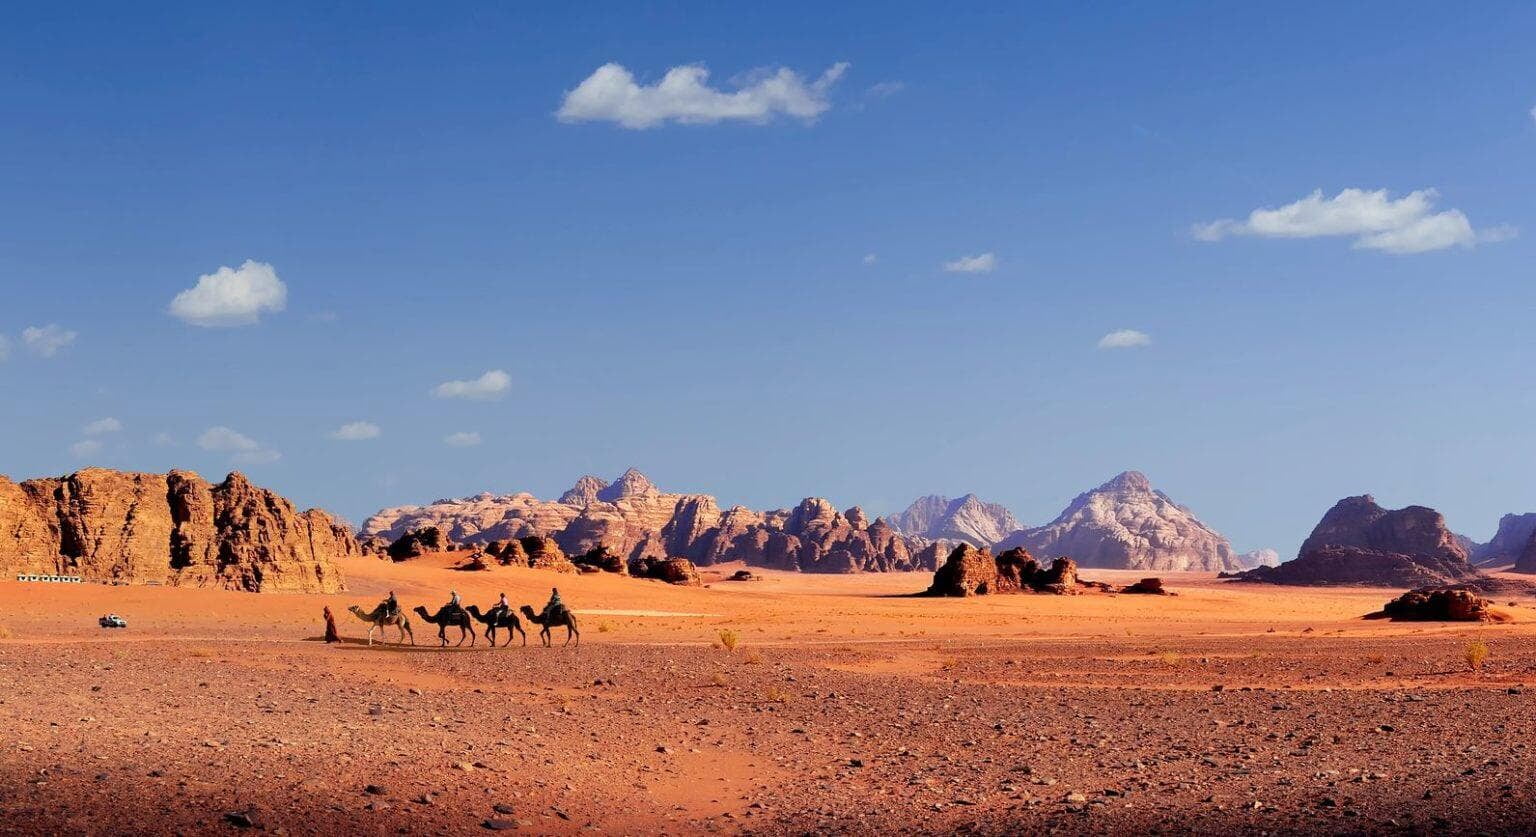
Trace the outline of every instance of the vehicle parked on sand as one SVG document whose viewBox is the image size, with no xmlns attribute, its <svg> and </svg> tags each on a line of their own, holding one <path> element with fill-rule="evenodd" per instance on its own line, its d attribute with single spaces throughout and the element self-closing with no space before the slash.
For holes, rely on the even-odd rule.
<svg viewBox="0 0 1536 837">
<path fill-rule="evenodd" d="M 98 621 L 101 628 L 127 628 L 127 622 L 121 617 L 115 614 L 110 614 L 100 617 Z"/>
</svg>

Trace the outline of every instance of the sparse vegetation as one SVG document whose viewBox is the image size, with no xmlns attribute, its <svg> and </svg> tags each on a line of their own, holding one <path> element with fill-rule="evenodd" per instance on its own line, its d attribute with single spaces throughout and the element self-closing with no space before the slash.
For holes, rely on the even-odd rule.
<svg viewBox="0 0 1536 837">
<path fill-rule="evenodd" d="M 1165 665 L 1171 666 L 1175 666 L 1179 665 L 1181 658 L 1178 653 L 1171 651 L 1160 651 L 1157 658 L 1162 661 Z"/>
<path fill-rule="evenodd" d="M 607 633 L 615 631 L 615 627 L 611 622 L 604 620 L 598 624 L 597 629 L 598 633 Z"/>
<path fill-rule="evenodd" d="M 729 653 L 734 652 L 739 643 L 739 638 L 735 631 L 728 629 L 720 629 L 718 633 L 720 647 L 724 648 Z"/>
<path fill-rule="evenodd" d="M 745 662 L 749 664 L 759 664 L 763 661 L 761 656 L 758 652 L 754 651 L 748 654 L 745 658 Z"/>
<path fill-rule="evenodd" d="M 1365 656 L 1365 662 L 1370 665 L 1376 666 L 1381 665 L 1385 662 L 1385 657 L 1380 654 L 1373 654 Z"/>
<path fill-rule="evenodd" d="M 715 687 L 722 688 L 726 687 L 730 681 L 723 673 L 716 672 L 711 679 L 711 685 Z"/>
<path fill-rule="evenodd" d="M 214 653 L 211 649 L 203 648 L 193 648 L 188 651 L 188 656 L 193 658 L 202 659 L 208 659 L 213 657 Z"/>
<path fill-rule="evenodd" d="M 1464 647 L 1464 657 L 1471 669 L 1476 671 L 1481 669 L 1490 652 L 1488 646 L 1481 640 L 1473 640 Z"/>
<path fill-rule="evenodd" d="M 9 628 L 3 625 L 0 625 L 0 640 L 13 638 L 14 634 Z"/>
<path fill-rule="evenodd" d="M 787 691 L 776 685 L 768 687 L 765 693 L 764 698 L 766 702 L 783 704 L 787 704 L 790 700 L 791 696 Z"/>
</svg>

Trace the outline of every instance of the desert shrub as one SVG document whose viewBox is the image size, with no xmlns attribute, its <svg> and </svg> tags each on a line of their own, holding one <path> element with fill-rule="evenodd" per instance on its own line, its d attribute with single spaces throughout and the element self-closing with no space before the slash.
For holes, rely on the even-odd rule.
<svg viewBox="0 0 1536 837">
<path fill-rule="evenodd" d="M 1385 661 L 1385 657 L 1380 654 L 1372 654 L 1365 657 L 1365 663 L 1372 665 L 1382 665 Z"/>
<path fill-rule="evenodd" d="M 211 658 L 215 655 L 212 650 L 205 648 L 194 648 L 188 651 L 188 656 L 193 658 L 204 659 Z"/>
<path fill-rule="evenodd" d="M 3 625 L 0 625 L 0 639 L 9 639 L 14 637 L 13 632 L 7 627 Z"/>
<path fill-rule="evenodd" d="M 728 652 L 734 652 L 739 643 L 739 638 L 735 631 L 728 629 L 722 629 L 718 631 L 719 645 Z"/>
<path fill-rule="evenodd" d="M 729 679 L 722 673 L 715 673 L 711 679 L 711 685 L 716 687 L 723 688 L 729 684 Z"/>
<path fill-rule="evenodd" d="M 787 691 L 776 685 L 768 687 L 765 693 L 764 698 L 766 702 L 785 704 L 789 702 L 791 697 Z"/>
<path fill-rule="evenodd" d="M 1169 666 L 1177 666 L 1181 659 L 1178 653 L 1171 651 L 1163 651 L 1158 654 L 1158 658 L 1165 664 Z"/>
<path fill-rule="evenodd" d="M 608 633 L 615 630 L 615 626 L 610 622 L 605 620 L 599 623 L 596 630 L 600 633 Z"/>
<path fill-rule="evenodd" d="M 759 664 L 763 661 L 761 656 L 758 652 L 754 651 L 748 654 L 745 658 L 745 662 L 749 664 Z"/>
<path fill-rule="evenodd" d="M 1464 657 L 1471 669 L 1475 671 L 1481 669 L 1490 652 L 1488 646 L 1482 640 L 1474 640 L 1466 645 L 1464 649 Z"/>
</svg>

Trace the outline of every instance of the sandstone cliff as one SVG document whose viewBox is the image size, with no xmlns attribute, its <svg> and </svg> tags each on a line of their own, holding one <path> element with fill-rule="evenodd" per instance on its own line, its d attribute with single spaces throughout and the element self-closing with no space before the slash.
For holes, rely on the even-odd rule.
<svg viewBox="0 0 1536 837">
<path fill-rule="evenodd" d="M 1045 526 L 1013 532 L 994 546 L 1001 551 L 1020 546 L 1039 556 L 1071 556 L 1083 567 L 1172 571 L 1224 571 L 1240 569 L 1229 541 L 1151 485 L 1146 476 L 1135 471 L 1123 473 L 1095 489 L 1080 495 L 1053 521 Z"/>
<path fill-rule="evenodd" d="M 1022 527 L 1011 512 L 1002 505 L 984 502 L 972 493 L 957 499 L 931 495 L 917 499 L 905 511 L 887 518 L 888 524 L 899 534 L 953 542 L 963 542 L 979 547 L 989 547 Z"/>
<path fill-rule="evenodd" d="M 18 484 L 0 476 L 0 571 L 75 574 L 88 580 L 218 587 L 249 591 L 336 592 L 344 588 L 335 560 L 360 553 L 350 529 L 317 508 L 299 514 L 285 498 L 251 484 L 242 474 L 232 473 L 219 485 L 211 485 L 190 470 L 165 474 L 132 473 L 92 468 L 61 478 L 29 480 Z"/>
</svg>

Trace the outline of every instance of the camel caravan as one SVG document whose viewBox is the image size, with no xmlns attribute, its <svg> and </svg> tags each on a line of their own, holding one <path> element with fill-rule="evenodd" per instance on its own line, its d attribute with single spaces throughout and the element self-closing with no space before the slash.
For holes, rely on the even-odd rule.
<svg viewBox="0 0 1536 837">
<path fill-rule="evenodd" d="M 425 622 L 437 626 L 441 648 L 448 645 L 447 628 L 459 628 L 460 635 L 454 647 L 461 647 L 467 637 L 471 648 L 476 645 L 477 635 L 475 623 L 483 623 L 485 636 L 492 648 L 497 647 L 497 631 L 504 631 L 507 637 L 500 647 L 509 646 L 515 634 L 521 636 L 523 647 L 527 646 L 527 635 L 518 616 L 503 594 L 497 604 L 484 611 L 476 605 L 463 606 L 456 591 L 451 593 L 450 600 L 434 613 L 419 605 L 411 610 Z M 354 605 L 347 609 L 358 619 L 369 624 L 367 641 L 370 648 L 374 643 L 374 633 L 379 630 L 381 641 L 385 641 L 387 627 L 395 627 L 398 632 L 397 645 L 416 644 L 410 618 L 401 608 L 392 590 L 388 597 L 370 612 Z M 562 601 L 557 589 L 552 589 L 551 598 L 542 611 L 535 611 L 531 606 L 522 605 L 519 609 L 528 622 L 540 626 L 539 637 L 544 647 L 552 646 L 551 628 L 564 626 L 567 631 L 565 645 L 570 645 L 573 639 L 579 648 L 580 636 L 575 615 Z M 328 629 L 327 642 L 332 633 Z"/>
</svg>

